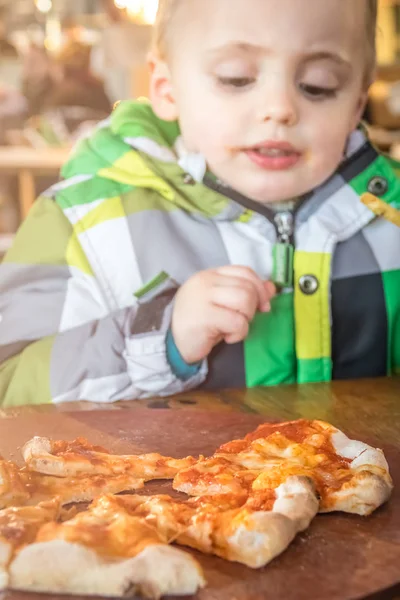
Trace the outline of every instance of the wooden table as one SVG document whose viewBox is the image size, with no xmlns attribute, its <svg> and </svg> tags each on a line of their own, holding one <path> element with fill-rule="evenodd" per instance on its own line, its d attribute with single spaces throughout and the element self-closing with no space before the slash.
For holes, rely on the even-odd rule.
<svg viewBox="0 0 400 600">
<path fill-rule="evenodd" d="M 378 381 L 338 382 L 331 384 L 236 391 L 225 391 L 215 394 L 194 392 L 166 399 L 157 399 L 144 402 L 126 402 L 106 406 L 84 403 L 60 406 L 38 406 L 0 411 L 0 452 L 16 461 L 19 457 L 18 447 L 34 434 L 69 439 L 81 435 L 118 453 L 155 451 L 176 456 L 212 453 L 215 447 L 230 439 L 241 436 L 264 421 L 277 421 L 304 417 L 324 419 L 345 430 L 347 434 L 383 448 L 388 459 L 396 488 L 389 503 L 367 518 L 341 514 L 318 515 L 307 532 L 300 535 L 284 554 L 263 569 L 256 571 L 212 557 L 195 554 L 204 567 L 209 586 L 196 595 L 196 600 L 354 600 L 359 598 L 400 599 L 400 380 L 383 379 Z M 43 600 L 49 597 L 12 593 L 5 593 L 0 600 Z M 171 493 L 169 482 L 154 482 L 145 489 L 147 493 Z"/>
<path fill-rule="evenodd" d="M 26 217 L 36 197 L 35 182 L 35 176 L 40 175 L 53 175 L 57 176 L 61 168 L 66 161 L 71 150 L 67 148 L 48 148 L 12 147 L 0 146 L 0 172 L 7 174 L 14 174 L 18 175 L 20 212 L 22 220 Z"/>
</svg>

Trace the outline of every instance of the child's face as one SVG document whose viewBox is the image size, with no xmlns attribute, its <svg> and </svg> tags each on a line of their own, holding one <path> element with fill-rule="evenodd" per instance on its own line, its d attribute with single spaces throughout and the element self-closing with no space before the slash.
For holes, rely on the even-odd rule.
<svg viewBox="0 0 400 600">
<path fill-rule="evenodd" d="M 251 199 L 264 203 L 269 203 L 296 197 L 309 191 L 325 181 L 336 169 L 342 158 L 348 136 L 358 123 L 365 102 L 366 38 L 366 0 L 230 0 L 184 0 L 173 25 L 171 49 L 168 67 L 159 61 L 153 71 L 152 98 L 155 111 L 163 118 L 179 120 L 184 141 L 188 150 L 201 153 L 205 157 L 212 172 L 224 182 Z"/>
</svg>

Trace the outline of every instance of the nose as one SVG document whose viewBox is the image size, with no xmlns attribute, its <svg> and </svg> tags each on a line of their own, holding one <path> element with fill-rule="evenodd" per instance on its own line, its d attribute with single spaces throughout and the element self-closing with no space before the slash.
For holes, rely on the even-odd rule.
<svg viewBox="0 0 400 600">
<path fill-rule="evenodd" d="M 262 122 L 266 122 L 270 121 L 287 126 L 294 126 L 298 121 L 298 111 L 295 98 L 295 91 L 291 90 L 289 86 L 276 83 L 275 84 L 269 85 L 264 96 L 264 101 L 262 105 L 260 113 Z"/>
</svg>

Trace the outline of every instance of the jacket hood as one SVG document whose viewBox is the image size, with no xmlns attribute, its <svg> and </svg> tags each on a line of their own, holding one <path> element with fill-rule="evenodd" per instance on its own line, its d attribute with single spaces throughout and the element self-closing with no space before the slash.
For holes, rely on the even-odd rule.
<svg viewBox="0 0 400 600">
<path fill-rule="evenodd" d="M 200 212 L 208 216 L 216 216 L 226 211 L 226 207 L 231 203 L 229 199 L 216 191 L 208 190 L 201 182 L 205 172 L 205 161 L 200 156 L 196 156 L 200 165 L 196 179 L 188 177 L 189 165 L 185 163 L 185 157 L 179 156 L 180 129 L 177 122 L 167 122 L 160 119 L 155 115 L 149 102 L 145 99 L 137 101 L 124 101 L 119 104 L 108 119 L 100 123 L 92 134 L 77 145 L 70 159 L 62 169 L 63 180 L 79 180 L 101 178 L 107 196 L 122 194 L 137 187 L 155 190 L 167 200 L 190 212 Z M 193 162 L 193 154 L 188 160 Z"/>
<path fill-rule="evenodd" d="M 109 170 L 108 176 L 119 182 L 124 171 L 127 179 L 131 173 L 129 161 L 122 164 L 121 160 L 134 149 L 145 152 L 157 159 L 169 162 L 176 162 L 173 146 L 179 134 L 178 122 L 168 123 L 157 118 L 148 102 L 143 100 L 134 102 L 128 101 L 119 103 L 108 119 L 100 123 L 94 132 L 90 136 L 79 143 L 73 155 L 63 168 L 62 174 L 65 179 L 83 174 L 96 175 L 105 169 Z"/>
</svg>

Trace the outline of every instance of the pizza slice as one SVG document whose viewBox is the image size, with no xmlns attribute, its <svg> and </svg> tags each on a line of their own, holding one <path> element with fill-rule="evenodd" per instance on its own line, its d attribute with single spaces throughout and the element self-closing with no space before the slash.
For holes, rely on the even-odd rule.
<svg viewBox="0 0 400 600">
<path fill-rule="evenodd" d="M 173 487 L 177 490 L 193 495 L 239 493 L 247 494 L 249 489 L 258 490 L 267 487 L 276 488 L 289 477 L 295 475 L 308 477 L 313 480 L 319 495 L 321 512 L 341 511 L 363 515 L 368 515 L 390 498 L 393 486 L 386 460 L 382 451 L 355 440 L 349 439 L 344 433 L 327 423 L 320 421 L 297 420 L 292 422 L 277 424 L 264 424 L 241 440 L 235 440 L 220 447 L 211 458 L 202 458 L 188 468 L 182 470 L 175 476 Z"/>
<path fill-rule="evenodd" d="M 264 488 L 251 493 L 248 497 L 226 494 L 222 496 L 206 496 L 184 500 L 178 500 L 166 495 L 152 496 L 127 495 L 121 496 L 103 496 L 93 503 L 91 511 L 101 517 L 104 512 L 118 512 L 121 507 L 131 515 L 145 519 L 168 541 L 191 547 L 207 554 L 214 554 L 228 560 L 239 562 L 253 568 L 261 568 L 286 549 L 298 532 L 306 529 L 318 511 L 318 501 L 313 484 L 308 478 L 294 476 L 289 478 L 276 489 Z"/>
<path fill-rule="evenodd" d="M 57 520 L 60 515 L 60 503 L 58 499 L 53 499 L 35 506 L 11 507 L 0 511 L 0 590 L 4 590 L 8 584 L 8 567 L 16 551 L 24 546 L 33 542 L 40 528 L 48 522 Z"/>
<path fill-rule="evenodd" d="M 205 584 L 201 567 L 190 554 L 168 545 L 163 535 L 144 519 L 131 514 L 110 496 L 109 506 L 103 505 L 101 512 L 90 508 L 64 523 L 50 522 L 40 528 L 33 543 L 25 546 L 16 554 L 9 567 L 9 589 L 57 594 L 96 595 L 111 597 L 132 597 L 139 594 L 148 598 L 159 598 L 164 595 L 180 595 L 193 594 Z"/>
<path fill-rule="evenodd" d="M 116 475 L 127 473 L 134 477 L 145 480 L 160 479 L 172 479 L 180 469 L 189 467 L 196 459 L 189 457 L 182 459 L 176 459 L 163 456 L 157 453 L 152 453 L 140 455 L 112 455 L 104 448 L 90 444 L 85 438 L 78 438 L 73 441 L 57 441 L 42 437 L 35 437 L 24 445 L 22 452 L 24 460 L 29 469 L 44 474 L 62 477 L 76 476 L 81 474 Z"/>
<path fill-rule="evenodd" d="M 101 494 L 106 493 L 117 493 L 139 489 L 144 486 L 144 482 L 128 473 L 123 473 L 108 477 L 93 474 L 75 477 L 62 478 L 44 475 L 30 471 L 25 468 L 20 469 L 15 463 L 2 460 L 0 464 L 0 509 L 13 506 L 33 505 L 57 497 L 62 505 L 78 502 L 89 502 Z"/>
</svg>

